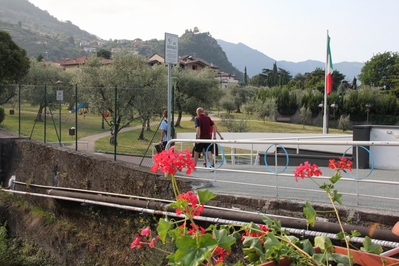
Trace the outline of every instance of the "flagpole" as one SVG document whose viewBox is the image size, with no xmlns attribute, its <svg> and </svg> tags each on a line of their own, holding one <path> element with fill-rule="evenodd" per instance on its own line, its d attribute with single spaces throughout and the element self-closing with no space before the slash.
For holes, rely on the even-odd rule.
<svg viewBox="0 0 399 266">
<path fill-rule="evenodd" d="M 326 52 L 325 71 L 325 78 L 324 97 L 324 101 L 323 108 L 324 106 L 323 115 L 323 134 L 328 134 L 327 126 L 328 121 L 327 106 L 328 106 L 327 99 L 327 84 L 328 58 L 328 45 L 329 33 L 327 29 L 327 47 Z"/>
</svg>

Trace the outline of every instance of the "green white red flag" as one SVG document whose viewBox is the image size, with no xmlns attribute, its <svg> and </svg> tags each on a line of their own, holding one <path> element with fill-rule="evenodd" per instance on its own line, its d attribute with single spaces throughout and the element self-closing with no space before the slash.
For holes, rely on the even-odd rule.
<svg viewBox="0 0 399 266">
<path fill-rule="evenodd" d="M 325 91 L 327 95 L 331 93 L 332 91 L 332 85 L 333 81 L 332 78 L 333 70 L 333 66 L 331 54 L 330 43 L 330 37 L 328 36 L 327 55 L 326 67 L 325 72 L 326 77 L 325 78 Z"/>
</svg>

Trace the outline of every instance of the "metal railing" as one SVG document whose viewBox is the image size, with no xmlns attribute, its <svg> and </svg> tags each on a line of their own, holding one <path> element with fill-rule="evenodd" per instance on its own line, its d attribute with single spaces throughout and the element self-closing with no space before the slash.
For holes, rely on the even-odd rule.
<svg viewBox="0 0 399 266">
<path fill-rule="evenodd" d="M 207 183 L 208 189 L 219 193 L 252 196 L 263 196 L 314 201 L 321 202 L 329 202 L 323 190 L 317 189 L 312 181 L 306 179 L 295 182 L 294 173 L 296 166 L 289 166 L 288 160 L 295 155 L 286 153 L 287 161 L 285 165 L 278 165 L 278 159 L 274 165 L 259 165 L 255 163 L 240 165 L 225 161 L 226 154 L 222 154 L 222 162 L 214 162 L 215 167 L 210 173 L 207 167 L 196 167 L 196 171 L 189 176 L 180 175 L 180 177 L 198 180 L 203 184 Z M 356 206 L 393 211 L 399 211 L 399 183 L 397 179 L 398 174 L 397 170 L 381 169 L 374 169 L 372 163 L 370 169 L 358 169 L 358 161 L 359 156 L 354 156 L 355 159 L 353 171 L 344 173 L 339 183 L 335 184 L 335 188 L 343 195 L 345 205 Z M 264 145 L 266 150 L 273 146 L 285 147 L 290 145 L 297 147 L 298 151 L 304 146 L 312 146 L 328 150 L 328 146 L 342 147 L 342 156 L 347 156 L 349 148 L 353 150 L 354 155 L 358 153 L 359 147 L 378 146 L 394 147 L 399 146 L 399 142 L 381 141 L 331 141 L 325 140 L 317 141 L 299 140 L 295 139 L 265 140 L 209 140 L 187 139 L 173 139 L 176 144 L 201 142 L 206 143 L 216 143 L 222 146 L 242 146 L 242 150 L 251 150 L 250 155 L 254 153 L 254 145 Z M 326 167 L 319 167 L 324 174 L 314 179 L 322 184 L 334 174 L 333 170 Z M 273 155 L 277 156 L 276 151 L 271 151 Z M 371 160 L 373 154 L 368 150 Z"/>
</svg>

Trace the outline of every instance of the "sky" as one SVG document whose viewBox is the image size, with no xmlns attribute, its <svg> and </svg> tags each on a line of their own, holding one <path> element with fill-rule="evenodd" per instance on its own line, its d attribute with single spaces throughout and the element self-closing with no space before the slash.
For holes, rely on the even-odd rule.
<svg viewBox="0 0 399 266">
<path fill-rule="evenodd" d="M 62 21 L 68 20 L 82 29 L 103 39 L 126 39 L 131 40 L 138 38 L 145 40 L 155 39 L 163 40 L 166 32 L 182 36 L 186 30 L 197 28 L 202 32 L 209 32 L 213 38 L 236 44 L 242 43 L 278 61 L 283 60 L 294 62 L 313 60 L 325 62 L 327 46 L 327 31 L 331 39 L 330 44 L 333 63 L 346 62 L 366 62 L 379 53 L 399 51 L 399 17 L 397 13 L 399 9 L 399 0 L 337 0 L 333 1 L 313 0 L 204 0 L 197 1 L 185 0 L 28 0 L 33 4 L 43 10 L 47 10 L 51 15 Z"/>
</svg>

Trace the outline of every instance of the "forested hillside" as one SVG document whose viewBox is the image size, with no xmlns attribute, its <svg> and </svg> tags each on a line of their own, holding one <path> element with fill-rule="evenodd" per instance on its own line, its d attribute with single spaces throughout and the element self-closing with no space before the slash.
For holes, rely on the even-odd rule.
<svg viewBox="0 0 399 266">
<path fill-rule="evenodd" d="M 139 44 L 135 43 L 131 40 L 125 40 L 122 42 L 115 40 L 109 40 L 100 45 L 97 41 L 101 39 L 101 36 L 95 36 L 79 28 L 70 21 L 61 22 L 46 11 L 44 11 L 30 3 L 28 0 L 0 0 L 0 28 L 10 33 L 14 41 L 22 48 L 26 50 L 29 56 L 36 57 L 40 54 L 47 60 L 52 61 L 56 61 L 63 58 L 73 58 L 88 54 L 80 44 L 83 41 L 98 51 L 102 49 L 109 50 L 113 48 L 129 49 L 143 56 L 148 57 L 155 53 L 164 54 L 164 40 L 153 39 L 144 41 Z M 194 55 L 207 61 L 219 67 L 219 70 L 225 72 L 236 75 L 238 79 L 242 79 L 242 73 L 243 69 L 238 69 L 229 62 L 225 53 L 214 38 L 208 33 L 202 33 L 187 30 L 179 39 L 179 55 Z"/>
</svg>

